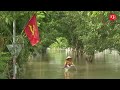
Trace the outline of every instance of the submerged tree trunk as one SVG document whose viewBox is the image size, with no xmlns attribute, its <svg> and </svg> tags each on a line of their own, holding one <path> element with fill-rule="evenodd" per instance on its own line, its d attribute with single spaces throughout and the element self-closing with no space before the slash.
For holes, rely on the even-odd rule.
<svg viewBox="0 0 120 90">
<path fill-rule="evenodd" d="M 82 47 L 80 50 L 80 57 L 83 57 L 84 51 Z"/>
<path fill-rule="evenodd" d="M 76 52 L 76 56 L 78 59 L 79 55 L 79 49 L 77 49 Z"/>
<path fill-rule="evenodd" d="M 94 59 L 94 52 L 91 54 L 87 54 L 86 57 L 86 61 L 92 63 Z"/>
</svg>

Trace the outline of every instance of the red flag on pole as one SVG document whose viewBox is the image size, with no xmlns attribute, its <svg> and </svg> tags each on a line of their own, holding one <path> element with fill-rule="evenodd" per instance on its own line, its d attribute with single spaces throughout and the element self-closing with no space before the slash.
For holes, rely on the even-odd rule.
<svg viewBox="0 0 120 90">
<path fill-rule="evenodd" d="M 26 25 L 24 30 L 32 46 L 36 45 L 40 40 L 39 38 L 39 34 L 37 24 L 36 16 L 34 14 L 31 19 L 29 21 L 27 25 Z"/>
</svg>

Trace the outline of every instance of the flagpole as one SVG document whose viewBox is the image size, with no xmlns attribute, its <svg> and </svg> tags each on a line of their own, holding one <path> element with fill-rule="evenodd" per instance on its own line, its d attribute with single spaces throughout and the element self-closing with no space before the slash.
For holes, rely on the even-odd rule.
<svg viewBox="0 0 120 90">
<path fill-rule="evenodd" d="M 13 61 L 13 79 L 16 79 L 16 49 L 15 44 L 16 44 L 15 40 L 16 32 L 16 21 L 14 19 L 13 24 L 13 46 L 14 50 Z"/>
</svg>

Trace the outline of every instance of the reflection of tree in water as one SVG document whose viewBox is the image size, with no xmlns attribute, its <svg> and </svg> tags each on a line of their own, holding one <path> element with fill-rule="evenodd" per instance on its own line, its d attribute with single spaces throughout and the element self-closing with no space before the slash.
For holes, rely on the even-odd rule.
<svg viewBox="0 0 120 90">
<path fill-rule="evenodd" d="M 41 59 L 42 57 L 41 61 L 43 61 L 43 60 L 47 62 L 49 62 L 49 59 L 50 57 L 48 53 L 45 53 L 41 54 Z"/>
<path fill-rule="evenodd" d="M 38 61 L 42 61 L 49 62 L 50 55 L 47 53 L 40 53 L 42 54 L 32 55 L 34 54 L 31 55 L 34 60 Z"/>
</svg>

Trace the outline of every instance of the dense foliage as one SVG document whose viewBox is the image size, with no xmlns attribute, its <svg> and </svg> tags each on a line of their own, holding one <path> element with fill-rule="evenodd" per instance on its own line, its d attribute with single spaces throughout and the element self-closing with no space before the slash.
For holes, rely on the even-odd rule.
<svg viewBox="0 0 120 90">
<path fill-rule="evenodd" d="M 0 72 L 3 72 L 4 67 L 2 66 L 8 66 L 9 68 L 6 70 L 9 71 L 8 78 L 11 78 L 12 70 L 12 60 L 9 52 L 6 46 L 8 44 L 12 44 L 12 40 L 13 20 L 16 20 L 16 41 L 17 43 L 22 45 L 22 50 L 17 58 L 18 68 L 19 73 L 18 74 L 18 78 L 20 78 L 24 62 L 26 62 L 29 54 L 32 53 L 44 53 L 48 47 L 53 48 L 53 47 L 64 48 L 70 47 L 77 52 L 76 54 L 77 56 L 85 54 L 94 56 L 95 51 L 97 51 L 101 52 L 106 49 L 115 49 L 119 51 L 120 53 L 120 29 L 119 31 L 120 25 L 120 12 L 116 11 L 0 11 L 0 52 L 3 53 L 7 53 L 8 55 L 9 56 L 5 57 L 1 53 L 0 60 Z M 24 27 L 30 18 L 34 13 L 36 14 L 37 18 L 37 22 L 40 34 L 40 43 L 33 47 L 31 46 L 29 41 L 25 35 L 23 31 Z M 113 13 L 117 15 L 117 20 L 115 21 L 111 21 L 109 20 L 109 16 L 112 12 Z M 3 62 L 6 62 L 6 65 L 5 64 L 3 65 Z M 6 57 L 5 61 L 2 59 Z"/>
</svg>

